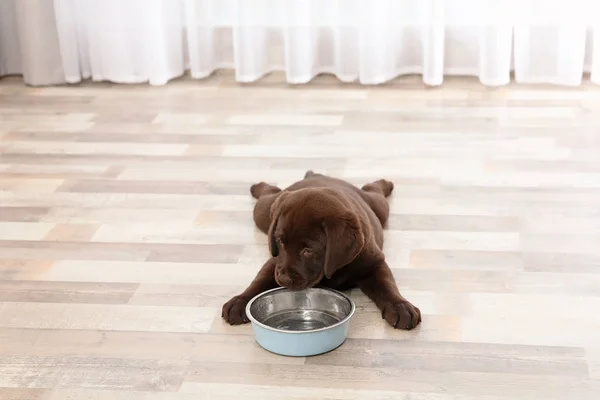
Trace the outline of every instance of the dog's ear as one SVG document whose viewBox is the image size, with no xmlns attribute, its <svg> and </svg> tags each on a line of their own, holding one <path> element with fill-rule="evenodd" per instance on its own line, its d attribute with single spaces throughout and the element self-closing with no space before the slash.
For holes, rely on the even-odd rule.
<svg viewBox="0 0 600 400">
<path fill-rule="evenodd" d="M 268 242 L 270 251 L 272 256 L 275 257 L 279 254 L 279 249 L 277 243 L 275 239 L 275 233 L 281 212 L 284 200 L 289 196 L 289 192 L 283 191 L 279 195 L 273 203 L 270 210 L 270 215 L 271 223 L 268 232 Z"/>
<path fill-rule="evenodd" d="M 324 273 L 327 278 L 331 278 L 336 271 L 350 263 L 356 258 L 363 248 L 365 244 L 365 239 L 359 218 L 355 215 L 351 213 L 346 213 L 342 216 L 326 219 L 323 224 L 326 235 L 326 253 L 324 269 Z"/>
</svg>

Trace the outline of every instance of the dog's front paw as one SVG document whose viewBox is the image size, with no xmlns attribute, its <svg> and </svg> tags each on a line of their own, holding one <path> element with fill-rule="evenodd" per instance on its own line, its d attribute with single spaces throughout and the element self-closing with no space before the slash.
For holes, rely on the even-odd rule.
<svg viewBox="0 0 600 400">
<path fill-rule="evenodd" d="M 249 321 L 245 311 L 246 306 L 249 300 L 244 297 L 240 296 L 235 296 L 223 305 L 222 312 L 222 318 L 231 325 L 238 325 L 248 323 Z"/>
<path fill-rule="evenodd" d="M 389 303 L 382 309 L 382 318 L 386 320 L 390 325 L 397 329 L 401 329 L 410 330 L 418 326 L 421 321 L 421 313 L 419 309 L 406 300 L 401 302 Z"/>
</svg>

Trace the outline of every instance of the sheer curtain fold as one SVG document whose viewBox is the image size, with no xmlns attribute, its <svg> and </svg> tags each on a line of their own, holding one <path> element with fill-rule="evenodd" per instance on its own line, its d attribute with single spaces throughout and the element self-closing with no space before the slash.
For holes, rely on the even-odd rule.
<svg viewBox="0 0 600 400">
<path fill-rule="evenodd" d="M 319 73 L 332 73 L 342 81 L 358 81 L 363 84 L 380 84 L 404 74 L 420 74 L 427 85 L 440 85 L 447 75 L 476 75 L 485 86 L 498 86 L 509 84 L 513 72 L 518 83 L 549 83 L 561 85 L 579 85 L 585 72 L 594 72 L 593 54 L 598 45 L 591 42 L 598 32 L 589 22 L 591 13 L 598 9 L 594 1 L 553 2 L 550 8 L 548 1 L 524 0 L 509 8 L 505 0 L 290 0 L 283 2 L 275 0 L 234 1 L 186 0 L 195 6 L 196 17 L 188 20 L 187 30 L 202 32 L 203 46 L 190 47 L 189 51 L 205 61 L 201 74 L 191 65 L 192 76 L 206 76 L 208 71 L 225 67 L 234 68 L 238 81 L 251 82 L 274 70 L 283 70 L 289 83 L 306 83 Z M 231 49 L 232 58 L 228 58 L 221 49 Z"/>
<path fill-rule="evenodd" d="M 0 5 L 0 75 L 22 75 L 26 83 L 32 85 L 50 85 L 64 82 L 64 74 L 61 57 L 58 50 L 59 46 L 56 23 L 52 0 L 1 0 Z"/>
<path fill-rule="evenodd" d="M 105 80 L 121 83 L 136 83 L 147 82 L 158 85 L 165 84 L 172 79 L 184 73 L 183 21 L 182 6 L 178 1 L 156 0 L 101 0 L 54 0 L 56 15 L 58 23 L 61 53 L 65 66 L 65 78 L 67 82 L 74 83 L 90 77 L 95 80 Z"/>
<path fill-rule="evenodd" d="M 596 84 L 600 84 L 600 25 L 594 26 L 593 35 L 593 41 L 592 39 L 593 46 L 591 46 L 591 56 L 592 62 L 590 68 L 590 81 Z M 598 60 L 594 63 L 593 60 Z"/>
<path fill-rule="evenodd" d="M 517 83 L 549 83 L 561 85 L 580 85 L 584 72 L 590 72 L 591 82 L 600 83 L 600 27 L 596 21 L 600 5 L 592 0 L 553 1 L 539 0 L 283 0 L 1 0 L 0 5 L 0 74 L 24 73 L 29 83 L 46 84 L 62 81 L 73 83 L 89 78 L 120 83 L 142 83 L 161 85 L 189 70 L 193 78 L 205 78 L 218 69 L 232 68 L 239 82 L 253 82 L 273 71 L 283 71 L 288 82 L 296 84 L 306 83 L 321 73 L 333 74 L 343 82 L 357 81 L 363 84 L 381 84 L 403 74 L 420 74 L 426 85 L 440 85 L 448 75 L 475 75 L 485 86 L 501 86 L 510 82 L 512 72 Z"/>
</svg>

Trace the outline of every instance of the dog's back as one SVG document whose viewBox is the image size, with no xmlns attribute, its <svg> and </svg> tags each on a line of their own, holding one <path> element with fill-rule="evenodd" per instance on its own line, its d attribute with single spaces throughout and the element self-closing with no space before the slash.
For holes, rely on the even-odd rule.
<svg viewBox="0 0 600 400">
<path fill-rule="evenodd" d="M 286 188 L 287 191 L 293 191 L 305 188 L 315 188 L 324 187 L 336 189 L 341 191 L 346 195 L 354 199 L 360 206 L 370 221 L 372 230 L 375 236 L 376 241 L 381 249 L 383 245 L 383 227 L 379 219 L 370 203 L 366 193 L 350 183 L 344 180 L 308 171 L 305 175 L 304 179 L 293 184 Z"/>
</svg>

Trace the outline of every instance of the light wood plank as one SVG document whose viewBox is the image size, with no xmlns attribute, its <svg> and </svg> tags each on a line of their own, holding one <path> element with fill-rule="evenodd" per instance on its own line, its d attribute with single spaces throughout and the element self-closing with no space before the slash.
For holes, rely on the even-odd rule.
<svg viewBox="0 0 600 400">
<path fill-rule="evenodd" d="M 204 281 L 204 284 L 193 284 L 189 281 L 181 284 L 141 283 L 129 300 L 129 304 L 142 305 L 186 306 L 197 307 L 208 307 L 219 308 L 228 300 L 239 292 L 241 286 L 235 285 L 233 281 L 230 285 L 207 285 Z"/>
<path fill-rule="evenodd" d="M 2 302 L 0 306 L 0 326 L 10 328 L 68 329 L 81 329 L 133 331 L 170 332 L 207 332 L 217 310 L 210 308 L 170 307 L 156 306 L 151 307 L 128 305 L 37 303 L 11 302 Z"/>
<path fill-rule="evenodd" d="M 565 376 L 585 378 L 589 377 L 583 348 L 496 345 L 473 343 L 462 343 L 386 340 L 378 340 L 350 339 L 338 351 L 329 353 L 320 357 L 308 358 L 306 364 L 311 365 L 348 366 L 379 368 L 395 368 L 403 370 L 422 370 L 432 368 L 439 372 L 505 373 L 522 375 Z"/>
<path fill-rule="evenodd" d="M 196 219 L 198 212 L 194 210 L 162 209 L 130 209 L 108 208 L 90 208 L 66 207 L 56 207 L 46 210 L 39 212 L 45 214 L 39 219 L 43 222 L 47 222 L 59 224 L 106 224 L 139 223 L 151 221 L 157 223 L 188 223 L 192 222 Z M 23 214 L 36 212 L 37 208 L 29 208 L 22 211 Z"/>
<path fill-rule="evenodd" d="M 12 240 L 8 241 L 0 241 L 0 259 L 61 260 L 101 260 L 124 261 L 176 262 L 189 263 L 198 262 L 231 263 L 236 262 L 243 250 L 243 246 L 216 244 L 149 243 L 130 243 L 108 242 L 99 243 L 89 242 L 26 241 Z"/>
<path fill-rule="evenodd" d="M 43 216 L 47 214 L 50 210 L 49 208 L 41 207 L 0 207 L 0 221 L 5 222 L 37 222 L 41 220 Z"/>
<path fill-rule="evenodd" d="M 424 392 L 438 394 L 452 392 L 455 396 L 466 395 L 495 396 L 534 398 L 538 396 L 553 399 L 559 399 L 576 394 L 579 398 L 592 399 L 599 386 L 599 381 L 582 380 L 578 377 L 555 379 L 550 377 L 502 373 L 490 373 L 440 372 L 432 370 L 402 370 L 383 368 L 348 367 L 340 366 L 336 367 L 312 365 L 310 369 L 292 365 L 283 365 L 273 368 L 267 364 L 208 363 L 196 366 L 184 381 L 184 385 L 190 382 L 204 383 L 209 382 L 269 385 L 272 381 L 283 387 L 292 385 L 297 387 L 354 389 L 391 390 L 401 392 Z M 511 385 L 504 385 L 507 379 L 511 381 Z"/>
<path fill-rule="evenodd" d="M 64 343 L 65 331 L 57 330 L 33 329 L 1 328 L 0 337 L 7 345 L 0 350 L 0 357 L 32 356 L 57 357 L 66 355 L 70 357 L 91 357 L 108 359 L 115 358 L 132 360 L 141 358 L 171 362 L 183 361 L 183 365 L 192 365 L 197 362 L 232 362 L 236 363 L 261 362 L 276 364 L 294 364 L 301 365 L 305 363 L 305 357 L 281 357 L 262 350 L 253 337 L 248 335 L 218 335 L 191 333 L 151 332 L 141 332 L 74 330 L 68 331 L 70 339 L 69 343 Z"/>
<path fill-rule="evenodd" d="M 149 208 L 209 210 L 222 211 L 240 210 L 252 211 L 254 203 L 250 195 L 188 195 L 133 193 L 43 193 L 43 191 L 22 192 L 16 191 L 14 192 L 0 192 L 0 205 L 7 206 L 15 205 L 32 207 L 44 205 L 48 207 L 73 207 L 78 206 L 84 208 L 104 207 L 115 208 Z M 53 191 L 60 185 L 56 185 L 52 190 Z"/>
<path fill-rule="evenodd" d="M 511 271 L 516 271 L 523 270 L 525 262 L 521 253 L 517 251 L 485 251 L 453 250 L 422 250 L 416 249 L 411 251 L 410 256 L 410 266 L 413 268 L 438 269 L 456 270 Z"/>
<path fill-rule="evenodd" d="M 206 116 L 198 114 L 176 113 L 159 113 L 152 121 L 152 123 L 157 124 L 163 124 L 180 123 L 194 125 L 200 125 L 206 123 L 208 118 Z"/>
<path fill-rule="evenodd" d="M 161 262 L 138 262 L 88 261 L 58 261 L 47 272 L 43 279 L 54 281 L 66 281 L 75 282 L 79 281 L 96 282 L 125 282 L 175 285 L 179 284 L 202 285 L 231 285 L 242 286 L 255 276 L 261 264 L 224 264 Z"/>
<path fill-rule="evenodd" d="M 37 153 L 39 152 L 53 154 L 98 154 L 109 153 L 122 154 L 145 155 L 176 155 L 183 154 L 189 146 L 185 144 L 170 144 L 122 143 L 117 144 L 105 143 L 86 143 L 64 142 L 55 142 L 51 141 L 45 142 L 12 141 L 7 143 L 5 150 L 8 153 Z"/>
<path fill-rule="evenodd" d="M 14 388 L 0 388 L 0 395 L 2 399 L 9 400 L 51 400 L 52 392 L 48 389 L 36 389 Z"/>
<path fill-rule="evenodd" d="M 571 149 L 566 148 L 538 149 L 535 142 L 528 144 L 524 143 L 522 147 L 516 147 L 496 150 L 491 148 L 457 147 L 448 145 L 447 148 L 439 148 L 429 145 L 423 145 L 417 148 L 388 146 L 381 144 L 374 146 L 369 146 L 372 151 L 383 157 L 422 157 L 426 158 L 449 157 L 460 159 L 468 158 L 478 151 L 480 156 L 502 159 L 564 160 L 569 158 L 572 153 Z M 354 145 L 330 147 L 320 146 L 312 146 L 306 147 L 287 145 L 256 145 L 226 145 L 222 155 L 229 157 L 267 157 L 271 154 L 283 155 L 293 157 L 314 157 L 319 156 L 340 157 L 345 156 L 351 158 L 364 156 L 364 145 Z M 449 178 L 447 183 L 452 183 Z"/>
<path fill-rule="evenodd" d="M 507 232 L 453 232 L 431 231 L 409 231 L 405 232 L 389 230 L 384 233 L 385 239 L 385 247 L 392 248 L 408 248 L 418 250 L 428 249 L 433 250 L 454 250 L 477 251 L 519 251 L 521 246 L 519 233 Z"/>
<path fill-rule="evenodd" d="M 81 303 L 104 304 L 127 304 L 138 287 L 138 284 L 118 283 L 111 284 L 97 283 L 71 282 L 30 281 L 2 280 L 0 283 L 0 302 L 31 302 L 60 303 Z"/>
<path fill-rule="evenodd" d="M 229 118 L 228 123 L 232 125 L 284 125 L 319 126 L 336 126 L 342 124 L 343 117 L 338 115 L 304 115 L 290 114 L 286 115 L 276 114 L 270 115 L 267 114 L 263 115 L 239 115 Z"/>
<path fill-rule="evenodd" d="M 52 241 L 64 241 L 66 242 L 89 241 L 100 227 L 100 224 L 56 224 L 54 228 L 48 232 L 44 238 L 45 240 Z"/>
<path fill-rule="evenodd" d="M 28 222 L 0 222 L 0 240 L 42 240 L 51 230 L 55 228 L 55 224 L 50 223 Z"/>
<path fill-rule="evenodd" d="M 5 259 L 0 259 L 0 279 L 8 281 L 13 280 L 35 280 L 39 278 L 49 270 L 55 261 L 41 260 Z"/>
<path fill-rule="evenodd" d="M 177 390 L 181 384 L 184 368 L 180 362 L 167 362 L 139 359 L 101 359 L 90 357 L 70 357 L 66 356 L 48 357 L 0 357 L 0 386 L 17 388 L 21 387 L 36 388 L 73 388 L 137 390 L 142 391 L 164 391 L 171 392 Z"/>
<path fill-rule="evenodd" d="M 27 196 L 28 195 L 38 197 L 42 194 L 48 194 L 53 192 L 64 183 L 64 179 L 60 178 L 56 179 L 31 179 L 26 177 L 18 178 L 14 177 L 0 180 L 0 189 L 10 189 L 10 191 L 0 192 L 1 199 L 3 196 L 10 197 L 23 195 Z M 22 206 L 26 204 L 17 203 L 17 204 Z"/>
<path fill-rule="evenodd" d="M 149 174 L 145 168 L 128 168 L 117 178 L 119 179 L 135 181 L 140 180 L 184 181 L 202 181 L 206 182 L 239 181 L 253 183 L 263 180 L 271 182 L 278 182 L 282 180 L 292 179 L 301 180 L 307 169 L 276 169 L 258 168 L 250 170 L 244 169 L 202 169 L 202 170 L 183 168 L 164 168 Z M 323 171 L 323 173 L 328 173 L 334 175 L 340 175 L 339 171 Z"/>
<path fill-rule="evenodd" d="M 389 219 L 387 227 L 391 230 L 416 231 L 452 231 L 475 232 L 517 232 L 521 229 L 518 218 L 512 217 L 460 216 L 443 215 L 439 216 L 433 215 L 418 215 L 392 214 Z"/>
<path fill-rule="evenodd" d="M 267 237 L 256 228 L 248 224 L 237 229 L 233 232 L 230 227 L 221 225 L 217 226 L 203 226 L 190 223 L 179 223 L 163 222 L 158 230 L 154 221 L 144 223 L 120 224 L 112 225 L 104 224 L 99 227 L 91 239 L 96 242 L 156 243 L 204 244 L 247 245 L 257 243 L 267 244 Z"/>
</svg>

